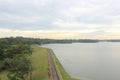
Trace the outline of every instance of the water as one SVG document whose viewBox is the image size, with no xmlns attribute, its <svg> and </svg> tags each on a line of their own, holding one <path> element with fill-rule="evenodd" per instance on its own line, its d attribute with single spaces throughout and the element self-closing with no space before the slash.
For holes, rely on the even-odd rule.
<svg viewBox="0 0 120 80">
<path fill-rule="evenodd" d="M 52 44 L 44 45 L 44 47 L 48 47 L 52 49 L 54 49 L 53 50 L 57 57 L 60 61 L 67 72 L 72 76 L 77 77 L 84 78 L 86 78 L 82 80 L 120 80 L 120 43 L 105 42 L 102 42 L 98 43 L 81 43 L 65 44 Z"/>
</svg>

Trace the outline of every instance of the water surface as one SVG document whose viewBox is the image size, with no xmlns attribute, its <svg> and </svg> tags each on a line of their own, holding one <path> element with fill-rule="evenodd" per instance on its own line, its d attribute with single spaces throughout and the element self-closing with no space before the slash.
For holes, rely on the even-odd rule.
<svg viewBox="0 0 120 80">
<path fill-rule="evenodd" d="M 87 78 L 87 80 L 120 80 L 120 43 L 105 42 L 101 42 L 99 43 L 81 43 L 65 44 L 52 44 L 44 45 L 44 47 L 48 47 L 52 49 L 60 61 L 67 72 L 72 76 L 83 78 Z"/>
</svg>

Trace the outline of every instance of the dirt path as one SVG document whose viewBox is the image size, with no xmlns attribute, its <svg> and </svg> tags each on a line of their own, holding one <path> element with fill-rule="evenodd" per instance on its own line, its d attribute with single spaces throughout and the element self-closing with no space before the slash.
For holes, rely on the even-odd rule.
<svg viewBox="0 0 120 80">
<path fill-rule="evenodd" d="M 50 75 L 52 76 L 52 80 L 60 80 L 60 78 L 57 71 L 53 58 L 51 52 L 49 48 L 48 50 L 48 57 L 50 69 Z"/>
</svg>

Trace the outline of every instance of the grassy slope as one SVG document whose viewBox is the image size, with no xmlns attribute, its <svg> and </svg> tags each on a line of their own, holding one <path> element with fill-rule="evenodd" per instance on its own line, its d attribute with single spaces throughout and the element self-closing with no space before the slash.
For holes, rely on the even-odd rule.
<svg viewBox="0 0 120 80">
<path fill-rule="evenodd" d="M 8 72 L 6 71 L 4 71 L 0 73 L 0 80 L 8 80 L 7 75 Z"/>
<path fill-rule="evenodd" d="M 32 46 L 34 53 L 33 51 L 32 58 L 32 63 L 33 69 L 32 76 L 33 80 L 49 80 L 48 71 L 48 65 L 47 54 L 47 50 L 44 48 L 43 48 L 36 46 Z"/>
</svg>

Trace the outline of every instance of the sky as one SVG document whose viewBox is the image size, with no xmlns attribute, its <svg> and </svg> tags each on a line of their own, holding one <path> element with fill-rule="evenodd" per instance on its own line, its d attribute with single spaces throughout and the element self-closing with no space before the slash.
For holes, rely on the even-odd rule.
<svg viewBox="0 0 120 80">
<path fill-rule="evenodd" d="M 120 39 L 120 0 L 0 0 L 0 38 L 5 37 L 14 37 L 18 36 L 29 37 L 39 38 L 66 39 Z"/>
</svg>

